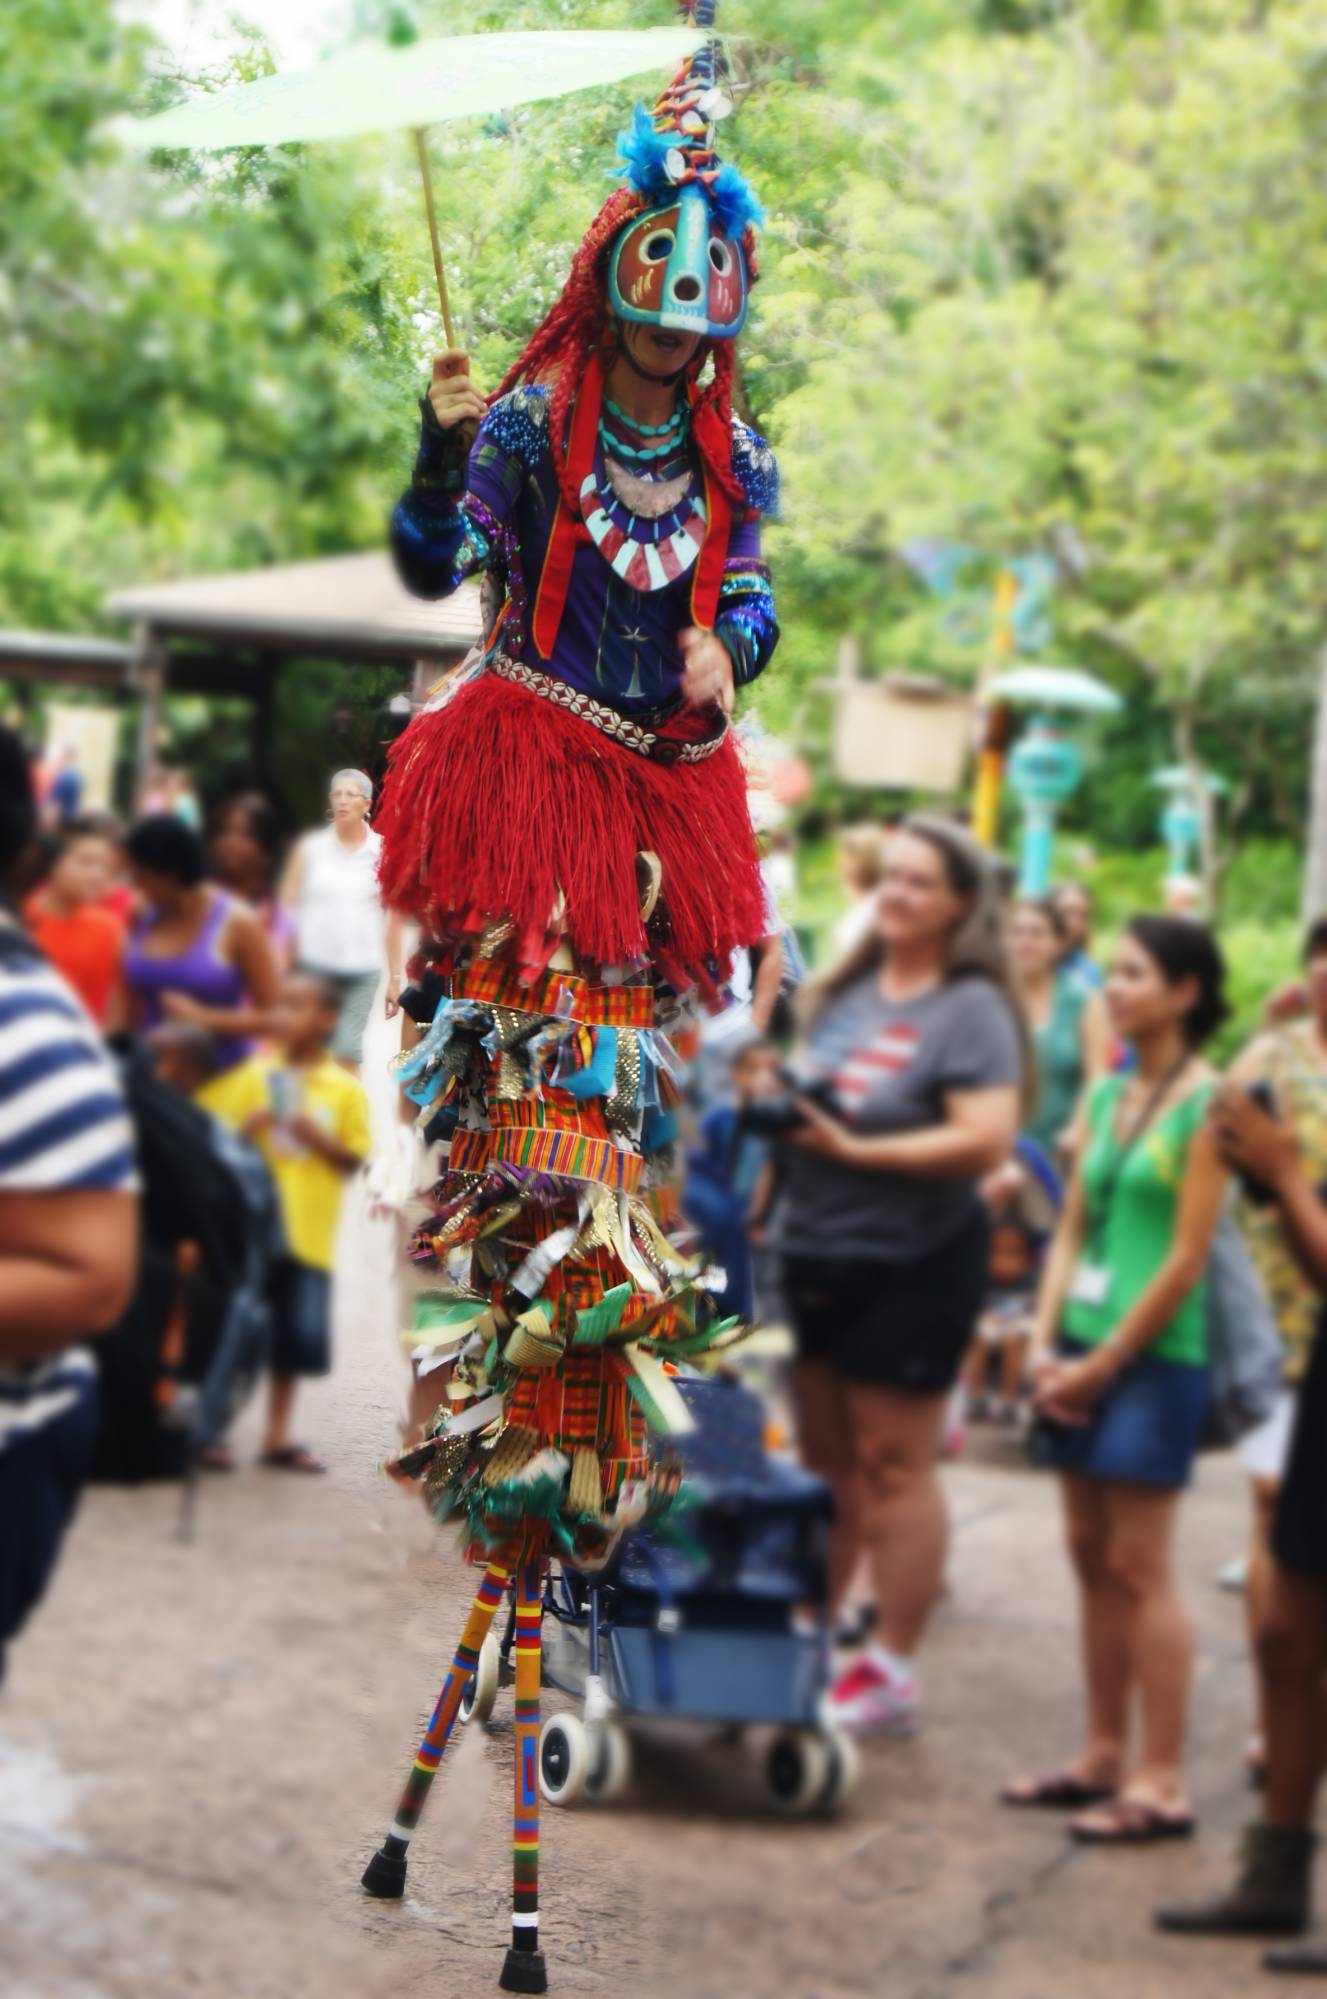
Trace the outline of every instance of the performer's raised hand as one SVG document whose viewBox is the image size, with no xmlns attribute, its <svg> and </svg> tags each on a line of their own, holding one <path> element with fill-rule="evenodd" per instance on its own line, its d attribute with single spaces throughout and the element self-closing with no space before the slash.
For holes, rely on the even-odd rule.
<svg viewBox="0 0 1327 1999">
<path fill-rule="evenodd" d="M 470 357 L 463 349 L 448 349 L 435 357 L 428 394 L 428 399 L 438 426 L 445 431 L 458 431 L 468 448 L 488 408 L 487 401 L 470 378 Z"/>
<path fill-rule="evenodd" d="M 732 715 L 735 697 L 732 658 L 727 648 L 713 632 L 694 627 L 686 627 L 678 635 L 684 663 L 682 690 L 684 700 L 689 706 L 701 707 L 717 702 L 725 715 Z"/>
</svg>

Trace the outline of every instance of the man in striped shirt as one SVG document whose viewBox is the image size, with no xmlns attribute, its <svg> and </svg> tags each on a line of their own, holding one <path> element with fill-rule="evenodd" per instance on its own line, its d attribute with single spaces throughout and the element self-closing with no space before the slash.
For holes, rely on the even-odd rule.
<svg viewBox="0 0 1327 1999">
<path fill-rule="evenodd" d="M 64 981 L 43 961 L 10 912 L 8 893 L 33 836 L 35 817 L 27 757 L 17 736 L 0 727 L 0 1007 L 0 1677 L 7 1645 L 45 1589 L 90 1458 L 96 1423 L 96 1374 L 92 1354 L 80 1342 L 113 1326 L 129 1301 L 136 1273 L 138 1242 L 137 1185 L 132 1130 L 118 1081 L 94 1026 Z"/>
</svg>

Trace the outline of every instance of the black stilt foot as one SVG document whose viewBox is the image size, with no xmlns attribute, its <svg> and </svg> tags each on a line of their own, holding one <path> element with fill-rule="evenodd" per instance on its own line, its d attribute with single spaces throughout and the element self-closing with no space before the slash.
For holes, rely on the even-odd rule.
<svg viewBox="0 0 1327 1999">
<path fill-rule="evenodd" d="M 499 1982 L 501 1989 L 511 1992 L 527 1994 L 544 1994 L 547 1990 L 548 1983 L 544 1956 L 541 1951 L 531 1951 L 508 1948 Z"/>
<path fill-rule="evenodd" d="M 361 1885 L 370 1895 L 380 1899 L 398 1899 L 403 1896 L 406 1882 L 407 1860 L 405 1855 L 391 1856 L 380 1850 L 374 1853 L 363 1874 Z"/>
</svg>

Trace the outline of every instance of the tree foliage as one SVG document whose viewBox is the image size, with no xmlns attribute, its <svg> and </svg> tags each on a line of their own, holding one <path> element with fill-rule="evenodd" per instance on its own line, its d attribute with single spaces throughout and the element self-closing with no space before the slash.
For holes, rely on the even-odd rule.
<svg viewBox="0 0 1327 1999">
<path fill-rule="evenodd" d="M 774 725 L 823 726 L 822 679 L 843 629 L 864 633 L 873 663 L 973 676 L 988 640 L 982 612 L 931 597 L 907 557 L 919 540 L 958 542 L 977 551 L 979 588 L 1004 555 L 1045 550 L 1058 565 L 1050 651 L 1107 674 L 1129 698 L 1129 720 L 1106 739 L 1084 798 L 1122 840 L 1151 839 L 1156 806 L 1143 777 L 1173 731 L 1240 781 L 1238 804 L 1251 825 L 1294 831 L 1299 823 L 1314 660 L 1327 632 L 1327 198 L 1316 141 L 1327 110 L 1327 30 L 1314 0 L 946 0 L 724 0 L 743 91 L 724 143 L 757 183 L 768 210 L 762 280 L 744 349 L 743 396 L 783 459 L 788 517 L 771 537 L 787 634 L 778 672 L 756 698 Z M 108 0 L 9 0 L 0 40 L 0 621 L 61 627 L 95 626 L 108 589 L 146 576 L 260 563 L 373 543 L 407 467 L 421 377 L 440 332 L 418 190 L 405 139 L 143 161 L 120 150 L 105 121 L 223 78 L 176 77 Z M 603 195 L 628 92 L 617 88 L 433 133 L 433 154 L 453 303 L 481 380 L 493 382 L 559 287 L 574 245 Z M 478 0 L 465 27 L 622 25 L 622 0 Z M 232 74 L 257 73 L 270 59 L 259 41 L 239 51 Z M 422 32 L 449 26 L 450 9 L 420 6 Z M 630 15 L 667 20 L 665 0 Z"/>
</svg>

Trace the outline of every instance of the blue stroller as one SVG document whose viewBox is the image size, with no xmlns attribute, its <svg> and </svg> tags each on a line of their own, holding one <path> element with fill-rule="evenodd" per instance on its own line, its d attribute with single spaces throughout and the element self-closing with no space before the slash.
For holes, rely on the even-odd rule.
<svg viewBox="0 0 1327 1999">
<path fill-rule="evenodd" d="M 731 1734 L 751 1725 L 774 1730 L 763 1766 L 769 1797 L 783 1812 L 833 1812 L 847 1796 L 858 1774 L 854 1746 L 821 1712 L 831 1676 L 831 1641 L 827 1615 L 809 1632 L 793 1622 L 797 1607 L 826 1611 L 826 1555 L 832 1503 L 825 1483 L 765 1451 L 763 1408 L 754 1393 L 732 1380 L 683 1376 L 677 1384 L 697 1427 L 679 1443 L 688 1483 L 699 1495 L 674 1542 L 642 1529 L 627 1532 L 607 1569 L 589 1575 L 552 1564 L 545 1589 L 543 1675 L 581 1703 L 580 1710 L 547 1717 L 540 1735 L 540 1781 L 543 1798 L 557 1806 L 616 1798 L 631 1779 L 631 1721 L 706 1723 Z M 514 1609 L 501 1642 L 490 1632 L 461 1710 L 462 1719 L 488 1720 L 500 1689 L 511 1680 Z"/>
</svg>

